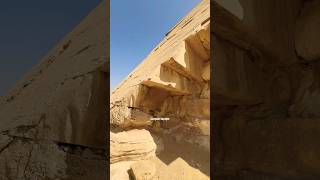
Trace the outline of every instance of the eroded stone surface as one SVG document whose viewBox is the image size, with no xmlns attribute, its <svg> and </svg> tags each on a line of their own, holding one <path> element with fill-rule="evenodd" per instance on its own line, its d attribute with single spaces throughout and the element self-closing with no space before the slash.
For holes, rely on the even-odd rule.
<svg viewBox="0 0 320 180">
<path fill-rule="evenodd" d="M 9 93 L 1 99 L 0 106 L 0 152 L 0 179 L 106 179 L 106 131 L 105 126 L 106 122 L 107 76 L 106 62 L 107 38 L 107 2 L 103 1 L 100 5 L 91 12 L 73 31 L 68 34 L 55 46 L 47 54 Z"/>
<path fill-rule="evenodd" d="M 0 175 L 1 179 L 57 179 L 55 178 L 64 179 L 87 179 L 91 177 L 100 178 L 106 178 L 105 163 L 105 158 L 104 151 L 81 147 L 63 144 L 61 144 L 46 140 L 37 140 L 15 137 L 10 137 L 11 141 L 6 146 L 0 153 L 0 168 L 1 166 Z"/>
<path fill-rule="evenodd" d="M 319 1 L 262 1 L 240 0 L 244 10 L 244 20 L 240 21 L 227 10 L 213 2 L 217 14 L 214 18 L 216 25 L 214 32 L 215 45 L 212 53 L 214 57 L 213 75 L 214 79 L 214 97 L 211 115 L 215 121 L 213 121 L 213 153 L 215 157 L 213 162 L 214 178 L 219 179 L 253 179 L 257 180 L 264 179 L 319 179 L 319 160 L 316 154 L 320 145 L 317 139 L 320 137 L 319 130 L 320 106 L 319 85 L 319 63 L 315 61 L 318 57 L 316 25 L 320 20 L 320 16 L 316 16 Z"/>
<path fill-rule="evenodd" d="M 161 164 L 160 156 L 168 156 L 169 159 L 177 157 L 178 148 L 173 152 L 169 152 L 170 148 L 164 145 L 163 135 L 173 138 L 176 136 L 183 137 L 176 142 L 188 144 L 188 149 L 182 152 L 189 152 L 200 147 L 204 149 L 203 156 L 209 159 L 210 121 L 210 69 L 211 65 L 210 56 L 210 0 L 203 0 L 167 33 L 164 38 L 150 53 L 113 91 L 110 98 L 111 117 L 110 121 L 111 127 L 111 163 L 115 164 L 128 161 L 144 159 L 149 159 L 158 160 L 156 166 Z M 167 161 L 159 173 L 155 176 L 146 179 L 207 179 L 210 175 L 207 170 L 205 174 L 199 171 L 199 176 L 194 174 L 195 168 L 186 169 L 186 171 L 192 171 L 187 176 L 185 171 L 180 171 L 175 172 L 176 166 L 169 166 Z M 149 169 L 144 167 L 152 164 L 141 164 L 137 163 L 137 166 L 132 168 L 133 174 L 137 179 L 141 179 L 143 175 L 139 173 Z M 190 131 L 189 136 L 184 138 L 185 132 Z M 144 131 L 132 130 L 137 128 L 144 129 Z M 154 139 L 149 138 L 151 132 Z M 169 146 L 177 147 L 174 143 Z M 119 133 L 112 133 L 116 131 L 122 131 Z M 145 134 L 142 139 L 140 134 Z M 206 169 L 209 165 L 205 163 Z"/>
<path fill-rule="evenodd" d="M 116 133 L 110 132 L 110 162 L 113 163 L 121 161 L 130 161 L 134 160 L 147 159 L 155 156 L 156 146 L 150 133 L 146 130 L 139 130 L 135 129 L 137 130 L 133 130 Z"/>
<path fill-rule="evenodd" d="M 210 118 L 210 112 L 209 108 L 210 104 L 209 96 L 210 92 L 210 34 L 209 1 L 204 0 L 167 34 L 163 41 L 159 44 L 137 68 L 113 90 L 110 100 L 111 112 L 111 117 L 110 121 L 112 126 L 127 129 L 140 127 L 145 128 L 150 128 L 157 126 L 160 128 L 172 128 L 180 123 L 188 121 L 197 121 Z M 170 118 L 169 122 L 158 122 L 150 121 L 153 118 Z M 211 123 L 202 123 L 208 127 L 209 129 Z M 206 135 L 209 135 L 207 131 Z"/>
<path fill-rule="evenodd" d="M 298 55 L 302 57 L 306 60 L 311 61 L 318 60 L 320 57 L 320 37 L 319 37 L 320 21 L 319 17 L 320 15 L 320 2 L 316 0 L 311 0 L 313 1 L 309 1 L 305 2 L 304 6 L 301 11 L 300 15 L 297 21 L 295 32 L 295 45 Z"/>
<path fill-rule="evenodd" d="M 155 166 L 153 162 L 152 161 L 144 160 L 143 161 L 139 161 L 131 165 L 131 173 L 135 180 L 152 180 L 156 172 Z"/>
<path fill-rule="evenodd" d="M 106 64 L 106 30 L 106 2 L 103 2 L 71 32 L 67 35 L 41 60 L 39 64 L 32 69 L 6 96 L 6 102 L 2 105 L 0 110 L 1 122 L 0 131 L 12 130 L 20 126 L 35 126 L 42 120 L 46 133 L 46 138 L 67 143 L 72 143 L 91 146 L 103 146 L 105 141 L 103 137 L 107 133 L 102 130 L 105 124 L 101 119 L 107 117 L 103 106 L 107 97 L 106 92 L 107 74 L 98 69 Z M 29 133 L 23 134 L 15 132 L 17 136 L 32 138 Z M 101 133 L 94 137 L 89 134 Z"/>
<path fill-rule="evenodd" d="M 110 180 L 130 180 L 129 169 L 130 171 L 131 165 L 132 164 L 136 162 L 134 161 L 119 161 L 121 162 L 113 163 L 110 166 Z"/>
</svg>

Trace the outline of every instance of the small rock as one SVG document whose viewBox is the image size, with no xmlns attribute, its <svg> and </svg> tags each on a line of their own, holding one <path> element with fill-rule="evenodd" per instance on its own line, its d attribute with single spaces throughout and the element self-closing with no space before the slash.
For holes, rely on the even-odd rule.
<svg viewBox="0 0 320 180">
<path fill-rule="evenodd" d="M 143 160 L 145 161 L 140 161 L 131 165 L 131 170 L 130 172 L 132 176 L 135 180 L 151 180 L 154 176 L 156 172 L 155 166 L 154 163 L 148 160 Z"/>
</svg>

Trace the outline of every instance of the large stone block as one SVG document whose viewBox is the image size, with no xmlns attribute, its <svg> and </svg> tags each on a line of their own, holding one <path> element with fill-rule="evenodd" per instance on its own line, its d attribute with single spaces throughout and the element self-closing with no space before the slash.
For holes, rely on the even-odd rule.
<svg viewBox="0 0 320 180">
<path fill-rule="evenodd" d="M 246 51 L 235 46 L 219 38 L 214 38 L 216 43 L 213 49 L 213 82 L 213 93 L 217 96 L 216 103 L 225 102 L 230 102 L 230 104 L 244 104 L 257 103 L 262 101 L 262 96 L 261 92 L 264 87 L 263 79 L 264 75 L 258 66 L 251 60 Z"/>
<path fill-rule="evenodd" d="M 133 176 L 135 180 L 152 180 L 155 174 L 156 170 L 154 163 L 151 161 L 145 160 L 141 160 L 143 161 L 139 161 L 131 165 L 131 170 L 132 176 Z"/>
<path fill-rule="evenodd" d="M 280 177 L 292 178 L 295 177 L 303 177 L 307 175 L 319 176 L 319 168 L 320 160 L 316 153 L 320 150 L 320 143 L 318 143 L 318 139 L 320 136 L 320 126 L 319 119 L 273 119 L 269 118 L 260 120 L 250 121 L 244 119 L 240 119 L 238 116 L 231 119 L 227 119 L 221 129 L 224 145 L 222 146 L 224 153 L 224 168 L 229 168 L 229 170 L 251 169 L 257 172 L 276 175 Z"/>
<path fill-rule="evenodd" d="M 154 157 L 155 157 L 156 146 L 150 133 L 146 130 L 139 130 L 135 129 L 135 130 L 126 131 L 117 133 L 110 132 L 110 162 L 113 163 L 121 161 L 126 161 L 139 160 L 148 159 Z"/>
</svg>

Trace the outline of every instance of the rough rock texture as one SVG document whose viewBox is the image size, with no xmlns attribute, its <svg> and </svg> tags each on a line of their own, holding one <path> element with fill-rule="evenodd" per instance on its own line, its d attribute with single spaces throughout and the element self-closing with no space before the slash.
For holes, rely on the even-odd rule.
<svg viewBox="0 0 320 180">
<path fill-rule="evenodd" d="M 145 130 L 129 130 L 131 131 L 127 131 L 116 133 L 110 132 L 110 162 L 113 163 L 121 161 L 131 161 L 135 160 L 148 159 L 155 156 L 156 146 L 151 135 L 149 131 Z"/>
<path fill-rule="evenodd" d="M 106 179 L 105 155 L 107 130 L 106 129 L 107 69 L 107 4 L 105 0 L 85 18 L 73 31 L 68 34 L 42 59 L 40 63 L 31 70 L 0 102 L 0 179 Z"/>
<path fill-rule="evenodd" d="M 140 127 L 147 128 L 151 128 L 156 124 L 160 123 L 160 128 L 172 128 L 183 122 L 190 122 L 202 126 L 199 130 L 200 134 L 205 129 L 209 129 L 210 125 L 210 87 L 210 18 L 209 1 L 204 0 L 171 30 L 166 35 L 164 39 L 147 57 L 144 61 L 119 84 L 112 93 L 110 101 L 111 125 L 115 127 L 119 127 L 124 129 Z M 170 118 L 170 120 L 160 122 L 150 121 L 151 117 L 156 118 Z M 209 136 L 209 130 L 204 133 Z M 203 120 L 205 123 L 198 122 Z"/>
<path fill-rule="evenodd" d="M 209 179 L 210 139 L 210 61 L 210 0 L 203 0 L 165 35 L 164 39 L 150 53 L 113 91 L 110 98 L 111 150 L 111 172 L 113 179 L 117 177 L 128 178 L 126 170 L 128 166 L 125 162 L 137 161 L 145 159 L 155 162 L 156 169 L 155 176 L 151 178 L 164 180 L 175 179 Z M 132 169 L 133 175 L 142 178 L 141 172 L 147 164 L 138 164 Z M 170 166 L 171 162 L 179 158 L 185 163 L 177 166 Z M 131 129 L 146 129 L 141 131 Z"/>
<path fill-rule="evenodd" d="M 304 6 L 297 21 L 295 35 L 295 42 L 296 48 L 298 55 L 302 57 L 303 59 L 311 61 L 314 60 L 319 60 L 320 58 L 320 35 L 319 37 L 320 21 L 319 17 L 320 15 L 320 2 L 315 0 L 313 1 L 307 1 Z"/>
<path fill-rule="evenodd" d="M 316 25 L 320 18 L 317 8 L 318 1 L 286 1 L 263 0 L 259 1 L 247 0 L 239 0 L 244 10 L 244 19 L 240 20 L 225 8 L 216 2 L 212 1 L 214 15 L 213 20 L 215 22 L 213 30 L 213 93 L 214 99 L 211 114 L 214 120 L 211 124 L 213 128 L 213 150 L 214 158 L 213 165 L 215 179 L 252 179 L 256 180 L 265 179 L 320 179 L 319 168 L 320 162 L 317 154 L 319 150 L 320 125 L 319 121 L 320 115 L 319 104 L 320 106 L 319 64 L 316 60 L 318 54 L 309 54 L 317 52 L 317 40 L 318 36 Z"/>
<path fill-rule="evenodd" d="M 130 170 L 132 164 L 136 162 L 134 161 L 123 161 L 119 162 L 110 164 L 110 180 L 130 180 L 129 170 Z"/>
<path fill-rule="evenodd" d="M 155 166 L 153 162 L 149 160 L 143 160 L 145 161 L 140 161 L 135 163 L 131 165 L 131 173 L 135 180 L 152 180 L 152 179 L 154 176 L 156 171 Z"/>
</svg>

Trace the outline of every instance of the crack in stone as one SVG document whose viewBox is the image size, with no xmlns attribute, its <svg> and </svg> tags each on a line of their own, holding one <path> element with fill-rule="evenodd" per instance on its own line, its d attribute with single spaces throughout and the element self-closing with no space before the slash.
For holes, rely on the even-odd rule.
<svg viewBox="0 0 320 180">
<path fill-rule="evenodd" d="M 25 175 L 26 177 L 26 169 L 28 168 L 32 154 L 34 146 L 31 146 L 31 149 L 29 153 L 27 162 L 24 168 L 23 177 L 26 178 Z"/>
<path fill-rule="evenodd" d="M 15 139 L 12 139 L 12 140 L 5 145 L 5 146 L 0 149 L 0 154 L 6 149 L 13 143 Z"/>
<path fill-rule="evenodd" d="M 91 46 L 92 45 L 88 45 L 86 46 L 75 53 L 72 57 L 74 57 L 88 50 Z"/>
</svg>

